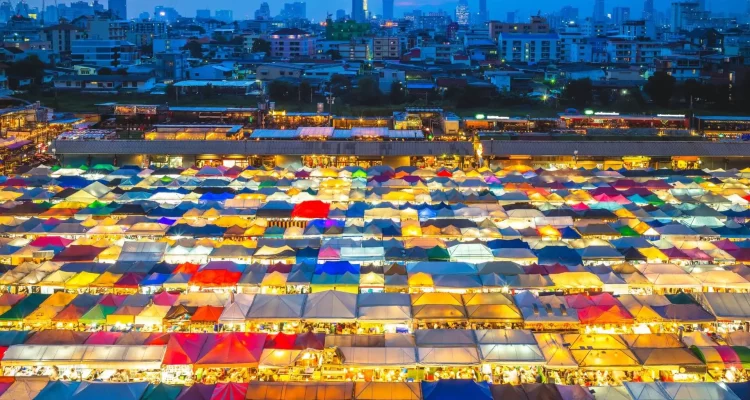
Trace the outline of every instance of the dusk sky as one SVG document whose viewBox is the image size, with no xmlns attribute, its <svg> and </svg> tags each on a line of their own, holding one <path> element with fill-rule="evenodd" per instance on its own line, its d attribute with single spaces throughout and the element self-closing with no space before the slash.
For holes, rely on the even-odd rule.
<svg viewBox="0 0 750 400">
<path fill-rule="evenodd" d="M 235 19 L 244 19 L 252 16 L 263 0 L 238 1 L 234 0 L 214 0 L 209 2 L 194 0 L 128 0 L 128 13 L 131 18 L 136 17 L 142 11 L 153 12 L 154 5 L 161 5 L 174 7 L 184 16 L 193 17 L 197 8 L 220 9 L 233 9 Z M 533 8 L 518 6 L 520 15 L 524 16 L 537 13 L 540 9 L 543 14 L 558 10 L 565 5 L 577 6 L 583 16 L 591 13 L 594 1 L 572 0 L 540 0 L 533 3 Z M 450 0 L 395 0 L 395 16 L 401 16 L 405 12 L 415 9 L 421 9 L 425 11 L 436 11 L 441 8 L 447 12 L 452 13 L 458 1 Z M 349 12 L 351 8 L 351 0 L 307 0 L 307 18 L 318 20 L 324 19 L 327 12 L 335 15 L 336 9 L 343 9 Z M 710 8 L 717 12 L 741 12 L 746 10 L 747 0 L 705 0 Z M 505 19 L 506 12 L 515 10 L 513 2 L 494 0 L 487 0 L 491 19 Z M 634 17 L 638 17 L 644 1 L 606 0 L 606 11 L 610 13 L 613 6 L 630 6 Z M 283 4 L 295 0 L 265 0 L 269 3 L 273 15 L 277 15 Z M 378 14 L 382 12 L 382 0 L 368 0 L 370 5 L 370 11 Z M 655 0 L 656 6 L 658 10 L 666 10 L 671 0 Z M 478 10 L 478 0 L 469 0 L 469 4 L 472 10 Z M 29 3 L 41 5 L 41 0 L 30 0 Z M 106 7 L 108 0 L 99 0 Z M 51 4 L 52 0 L 46 3 Z"/>
</svg>

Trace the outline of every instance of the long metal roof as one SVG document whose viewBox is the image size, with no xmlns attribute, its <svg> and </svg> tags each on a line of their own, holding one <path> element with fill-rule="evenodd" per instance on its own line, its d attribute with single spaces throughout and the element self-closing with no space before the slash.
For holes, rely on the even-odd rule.
<svg viewBox="0 0 750 400">
<path fill-rule="evenodd" d="M 305 141 L 297 140 L 229 141 L 119 140 L 71 141 L 59 140 L 54 145 L 57 154 L 201 154 L 294 155 L 317 154 L 365 156 L 401 156 L 454 155 L 469 156 L 474 154 L 473 143 L 465 142 L 393 141 L 371 142 L 349 141 Z M 681 156 L 728 157 L 750 156 L 750 143 L 738 142 L 723 142 L 673 141 L 667 142 L 625 141 L 483 141 L 483 155 L 488 156 L 573 156 L 576 151 L 579 156 L 619 157 L 628 156 L 649 156 L 658 157 Z"/>
</svg>

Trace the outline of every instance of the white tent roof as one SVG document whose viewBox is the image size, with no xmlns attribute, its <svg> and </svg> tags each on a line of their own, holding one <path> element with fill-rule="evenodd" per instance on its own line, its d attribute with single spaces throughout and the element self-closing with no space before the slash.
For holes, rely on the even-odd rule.
<svg viewBox="0 0 750 400">
<path fill-rule="evenodd" d="M 276 295 L 260 294 L 255 296 L 253 303 L 247 314 L 247 319 L 257 320 L 278 321 L 298 320 L 302 317 L 302 313 L 306 298 L 306 294 Z"/>
<path fill-rule="evenodd" d="M 339 349 L 343 355 L 344 360 L 343 365 L 365 367 L 413 367 L 417 365 L 415 348 L 379 347 L 340 347 Z"/>
<path fill-rule="evenodd" d="M 118 261 L 141 261 L 160 262 L 167 249 L 167 243 L 161 242 L 142 242 L 128 241 L 123 244 L 121 252 Z"/>
<path fill-rule="evenodd" d="M 360 293 L 357 298 L 357 316 L 360 321 L 409 321 L 411 318 L 411 303 L 410 296 L 405 293 Z"/>
<path fill-rule="evenodd" d="M 479 355 L 476 347 L 419 347 L 417 350 L 419 364 L 423 366 L 441 366 L 448 365 L 469 366 L 478 365 L 480 362 Z"/>
<path fill-rule="evenodd" d="M 89 368 L 142 369 L 160 369 L 163 358 L 166 350 L 166 346 L 120 345 L 103 346 L 85 345 L 15 345 L 9 347 L 2 360 L 4 366 L 61 365 L 80 365 Z"/>
<path fill-rule="evenodd" d="M 309 294 L 304 308 L 303 319 L 308 320 L 320 320 L 331 321 L 352 320 L 356 319 L 357 295 L 350 293 L 330 290 L 321 292 Z"/>
</svg>

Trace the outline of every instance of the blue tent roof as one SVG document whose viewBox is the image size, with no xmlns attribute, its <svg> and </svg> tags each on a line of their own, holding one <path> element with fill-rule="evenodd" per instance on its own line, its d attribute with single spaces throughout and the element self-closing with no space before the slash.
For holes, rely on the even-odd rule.
<svg viewBox="0 0 750 400">
<path fill-rule="evenodd" d="M 536 255 L 537 255 L 539 264 L 553 264 L 558 263 L 564 265 L 575 265 L 582 264 L 581 256 L 573 249 L 561 246 L 548 246 L 535 251 Z"/>
<path fill-rule="evenodd" d="M 39 393 L 34 399 L 49 400 L 70 399 L 73 394 L 80 386 L 81 382 L 50 381 Z"/>
<path fill-rule="evenodd" d="M 476 382 L 472 380 L 440 380 L 436 382 L 432 382 L 422 381 L 422 392 L 424 400 L 452 400 L 464 398 L 465 399 L 479 400 L 484 399 L 493 400 L 490 390 L 488 382 Z"/>
</svg>

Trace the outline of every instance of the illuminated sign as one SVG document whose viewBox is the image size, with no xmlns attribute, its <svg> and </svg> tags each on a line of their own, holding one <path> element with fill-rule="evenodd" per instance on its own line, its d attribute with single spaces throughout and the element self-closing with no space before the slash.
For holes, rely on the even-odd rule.
<svg viewBox="0 0 750 400">
<path fill-rule="evenodd" d="M 485 117 L 488 119 L 493 120 L 508 120 L 511 118 L 506 116 L 500 116 L 490 115 Z"/>
<path fill-rule="evenodd" d="M 475 119 L 481 120 L 485 119 L 485 115 L 483 114 L 476 114 L 475 117 Z"/>
<path fill-rule="evenodd" d="M 686 116 L 683 114 L 657 114 L 657 117 L 664 117 L 671 118 L 669 117 L 679 118 L 683 118 Z"/>
<path fill-rule="evenodd" d="M 594 115 L 601 116 L 619 116 L 620 114 L 616 112 L 595 112 Z"/>
</svg>

